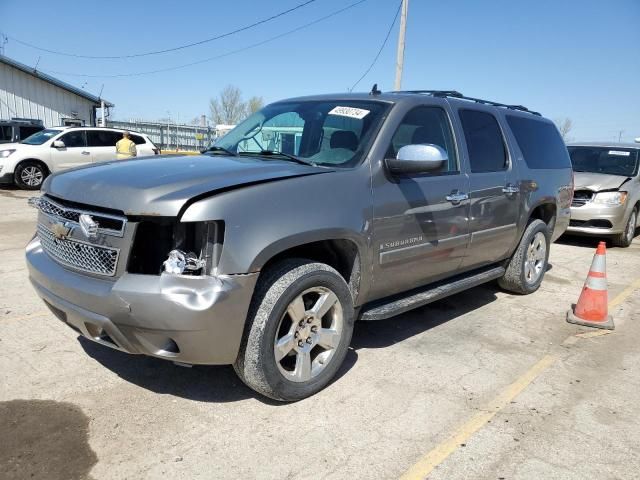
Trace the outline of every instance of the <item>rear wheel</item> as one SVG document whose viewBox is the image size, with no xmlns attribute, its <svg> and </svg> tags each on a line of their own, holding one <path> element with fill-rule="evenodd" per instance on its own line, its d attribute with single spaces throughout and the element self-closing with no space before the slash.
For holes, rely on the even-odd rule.
<svg viewBox="0 0 640 480">
<path fill-rule="evenodd" d="M 47 176 L 48 172 L 44 164 L 36 160 L 26 160 L 17 165 L 14 174 L 14 183 L 19 187 L 28 190 L 39 190 L 44 180 Z"/>
<path fill-rule="evenodd" d="M 504 276 L 498 280 L 499 285 L 506 290 L 522 294 L 527 294 L 535 292 L 542 282 L 548 263 L 550 236 L 549 229 L 544 221 L 537 219 L 532 219 L 529 223 L 517 248 L 509 262 Z"/>
<path fill-rule="evenodd" d="M 635 236 L 638 212 L 634 208 L 630 216 L 623 232 L 615 236 L 612 240 L 613 245 L 625 248 L 630 246 Z"/>
<path fill-rule="evenodd" d="M 336 374 L 346 355 L 353 329 L 354 311 L 350 292 L 346 283 L 337 271 L 325 264 L 299 259 L 284 261 L 270 268 L 259 282 L 249 314 L 247 329 L 234 367 L 238 375 L 249 387 L 273 399 L 284 401 L 296 401 L 312 395 L 324 388 Z"/>
</svg>

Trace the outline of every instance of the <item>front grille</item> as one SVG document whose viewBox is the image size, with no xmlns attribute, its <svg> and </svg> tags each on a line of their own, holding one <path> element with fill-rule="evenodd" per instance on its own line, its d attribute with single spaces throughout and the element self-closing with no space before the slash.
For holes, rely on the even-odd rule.
<svg viewBox="0 0 640 480">
<path fill-rule="evenodd" d="M 115 276 L 119 253 L 118 249 L 108 247 L 93 245 L 83 242 L 67 238 L 63 239 L 56 238 L 54 234 L 40 223 L 37 228 L 38 236 L 40 240 L 44 251 L 61 264 L 86 272 L 106 276 Z"/>
<path fill-rule="evenodd" d="M 574 193 L 573 200 L 571 206 L 574 207 L 580 207 L 591 201 L 593 197 L 594 193 L 589 190 L 576 190 Z"/>
<path fill-rule="evenodd" d="M 98 232 L 110 235 L 122 236 L 125 228 L 126 220 L 125 218 L 98 212 L 87 211 L 65 206 L 53 201 L 46 197 L 42 196 L 33 200 L 33 205 L 46 214 L 55 216 L 63 220 L 68 220 L 79 224 L 79 218 L 81 214 L 87 214 L 91 216 L 94 221 L 98 224 Z"/>
</svg>

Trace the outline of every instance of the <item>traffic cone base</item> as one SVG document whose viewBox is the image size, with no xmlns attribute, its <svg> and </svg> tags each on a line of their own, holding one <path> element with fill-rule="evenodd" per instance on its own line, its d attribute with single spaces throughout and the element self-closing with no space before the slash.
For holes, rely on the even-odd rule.
<svg viewBox="0 0 640 480">
<path fill-rule="evenodd" d="M 611 330 L 615 328 L 612 315 L 607 315 L 606 320 L 597 322 L 582 319 L 576 316 L 574 312 L 575 304 L 571 310 L 567 311 L 567 322 L 570 323 L 585 326 Z"/>
</svg>

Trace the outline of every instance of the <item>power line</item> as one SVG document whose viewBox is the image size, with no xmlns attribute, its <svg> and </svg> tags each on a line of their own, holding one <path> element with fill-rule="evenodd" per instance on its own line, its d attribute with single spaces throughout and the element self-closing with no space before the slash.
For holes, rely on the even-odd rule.
<svg viewBox="0 0 640 480">
<path fill-rule="evenodd" d="M 188 63 L 166 68 L 147 71 L 117 74 L 99 75 L 82 74 L 73 72 L 49 71 L 44 71 L 44 73 L 62 75 L 91 78 L 111 78 L 140 76 L 176 70 L 208 62 L 233 55 L 251 49 L 261 46 L 304 29 L 328 19 L 337 15 L 369 0 L 359 0 L 349 5 L 317 19 L 302 25 L 296 28 L 253 44 L 215 56 Z"/>
<path fill-rule="evenodd" d="M 397 19 L 402 5 L 402 1 L 401 1 L 391 24 L 384 39 L 384 40 L 372 62 L 366 70 L 362 75 L 353 85 L 349 90 L 351 92 L 360 82 L 371 70 L 377 61 L 383 50 L 389 38 Z"/>
<path fill-rule="evenodd" d="M 77 58 L 92 59 L 121 59 L 141 57 L 161 54 L 180 50 L 212 42 L 250 29 L 283 16 L 317 1 L 318 0 L 308 0 L 287 10 L 286 10 L 248 25 L 239 28 L 235 30 L 202 40 L 165 49 L 124 55 L 111 55 L 101 56 L 77 54 L 48 49 L 23 41 L 11 36 L 9 38 L 19 44 L 38 50 L 57 55 Z"/>
</svg>

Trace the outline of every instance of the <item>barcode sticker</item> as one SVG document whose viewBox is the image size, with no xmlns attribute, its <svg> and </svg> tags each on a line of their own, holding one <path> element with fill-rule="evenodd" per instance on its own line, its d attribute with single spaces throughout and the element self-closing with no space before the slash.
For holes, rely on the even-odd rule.
<svg viewBox="0 0 640 480">
<path fill-rule="evenodd" d="M 352 107 L 341 106 L 337 106 L 331 110 L 328 114 L 333 115 L 343 116 L 352 118 L 361 119 L 371 112 L 369 110 Z"/>
<path fill-rule="evenodd" d="M 608 152 L 609 155 L 626 156 L 630 156 L 630 152 L 626 151 L 620 151 L 612 150 Z"/>
</svg>

